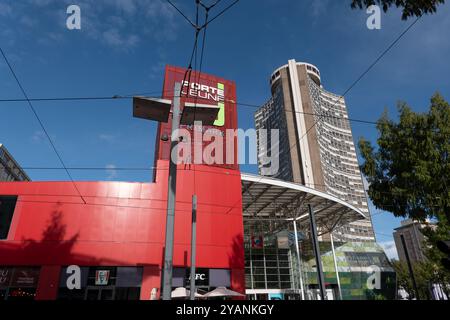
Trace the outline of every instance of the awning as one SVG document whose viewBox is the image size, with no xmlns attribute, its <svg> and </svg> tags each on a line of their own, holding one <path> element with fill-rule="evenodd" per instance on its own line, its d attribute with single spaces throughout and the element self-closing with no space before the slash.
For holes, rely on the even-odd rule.
<svg viewBox="0 0 450 320">
<path fill-rule="evenodd" d="M 329 232 L 340 226 L 347 224 L 354 221 L 365 219 L 366 217 L 360 210 L 344 201 L 326 193 L 298 184 L 256 175 L 241 174 L 242 185 L 243 213 L 245 222 L 253 222 L 269 221 L 277 224 L 297 220 L 299 228 L 309 228 L 309 221 L 308 204 L 311 204 L 314 209 L 317 227 L 324 233 Z"/>
</svg>

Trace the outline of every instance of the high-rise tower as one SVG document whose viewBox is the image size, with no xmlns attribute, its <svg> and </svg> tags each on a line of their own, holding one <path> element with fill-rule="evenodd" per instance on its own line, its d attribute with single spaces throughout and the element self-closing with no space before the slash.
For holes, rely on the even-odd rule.
<svg viewBox="0 0 450 320">
<path fill-rule="evenodd" d="M 288 64 L 281 67 L 274 72 L 270 79 L 272 98 L 255 113 L 256 129 L 279 129 L 279 171 L 272 176 L 276 178 L 297 183 L 328 193 L 345 201 L 361 210 L 367 218 L 340 228 L 333 234 L 340 241 L 375 241 L 366 195 L 358 162 L 354 143 L 344 98 L 326 91 L 322 86 L 320 72 L 317 67 L 308 63 L 300 63 L 290 59 Z M 260 172 L 264 165 L 261 158 L 270 147 L 270 142 L 266 147 L 258 142 L 258 155 Z"/>
</svg>

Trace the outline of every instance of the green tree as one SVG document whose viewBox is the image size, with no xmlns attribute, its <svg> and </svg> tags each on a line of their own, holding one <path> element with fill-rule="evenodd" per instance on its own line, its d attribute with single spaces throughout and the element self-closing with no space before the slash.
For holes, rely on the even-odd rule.
<svg viewBox="0 0 450 320">
<path fill-rule="evenodd" d="M 369 196 L 377 208 L 393 213 L 397 217 L 403 217 L 422 222 L 430 218 L 437 223 L 432 227 L 425 228 L 424 233 L 426 237 L 425 253 L 430 262 L 434 265 L 434 273 L 448 284 L 449 272 L 442 267 L 440 259 L 444 256 L 436 248 L 436 241 L 450 239 L 450 190 L 448 186 L 450 182 L 450 106 L 441 95 L 436 94 L 432 97 L 430 110 L 426 113 L 415 113 L 404 103 L 399 103 L 399 119 L 398 123 L 389 119 L 386 111 L 376 125 L 380 135 L 377 141 L 378 147 L 377 151 L 368 140 L 361 138 L 359 142 L 359 148 L 364 161 L 361 168 L 369 184 Z"/>
<path fill-rule="evenodd" d="M 426 262 L 421 262 L 413 264 L 413 271 L 417 286 L 419 297 L 416 297 L 416 293 L 414 289 L 413 282 L 408 270 L 407 263 L 398 261 L 393 261 L 392 264 L 397 276 L 397 283 L 399 287 L 405 290 L 409 297 L 409 299 L 427 300 L 431 300 L 431 284 L 434 283 L 434 268 L 432 263 Z"/>
<path fill-rule="evenodd" d="M 379 148 L 375 151 L 371 143 L 362 137 L 359 142 L 359 146 L 364 162 L 361 168 L 369 183 L 369 195 L 376 207 L 391 212 L 398 217 L 406 217 L 423 222 L 428 218 L 435 219 L 448 225 L 450 210 L 450 191 L 447 186 L 450 181 L 450 106 L 438 93 L 431 98 L 431 107 L 428 113 L 415 113 L 404 103 L 399 103 L 398 107 L 400 115 L 399 124 L 389 119 L 386 111 L 376 125 L 380 135 L 377 142 Z"/>
<path fill-rule="evenodd" d="M 436 13 L 438 5 L 445 3 L 445 0 L 352 0 L 351 8 L 358 8 L 360 9 L 367 8 L 372 5 L 377 5 L 381 6 L 386 13 L 390 7 L 395 6 L 403 9 L 402 18 L 404 20 L 414 16 L 419 17 L 425 14 Z"/>
</svg>

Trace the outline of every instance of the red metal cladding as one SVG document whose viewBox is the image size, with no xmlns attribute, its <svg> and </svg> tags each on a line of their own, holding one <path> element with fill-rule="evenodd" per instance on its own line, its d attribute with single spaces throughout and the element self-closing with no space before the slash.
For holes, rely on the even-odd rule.
<svg viewBox="0 0 450 320">
<path fill-rule="evenodd" d="M 0 242 L 0 265 L 16 265 L 31 264 L 40 265 L 51 264 L 114 265 L 161 264 L 164 240 L 166 208 L 167 164 L 163 161 L 159 161 L 162 170 L 158 171 L 157 182 L 152 184 L 107 182 L 77 182 L 77 186 L 88 204 L 84 204 L 70 182 L 24 182 L 0 183 L 0 195 L 19 195 L 7 240 Z M 199 266 L 207 268 L 243 268 L 242 238 L 243 234 L 241 197 L 239 173 L 210 167 L 196 167 L 196 193 L 198 197 L 198 232 L 197 241 Z M 190 255 L 190 236 L 191 200 L 194 189 L 193 172 L 180 167 L 178 171 L 175 236 L 175 266 L 186 266 L 188 262 L 185 257 Z"/>
<path fill-rule="evenodd" d="M 161 134 L 170 134 L 169 124 L 160 124 L 156 149 L 154 183 L 94 182 L 76 182 L 77 188 L 88 204 L 84 204 L 73 184 L 69 182 L 0 182 L 0 196 L 12 195 L 18 198 L 7 239 L 0 241 L 0 266 L 42 266 L 36 299 L 49 299 L 56 298 L 60 267 L 69 265 L 90 266 L 144 266 L 144 276 L 141 289 L 141 299 L 149 299 L 151 289 L 160 288 L 164 248 L 170 143 L 159 140 Z M 237 158 L 237 139 L 234 137 L 234 152 L 231 164 L 209 166 L 205 165 L 179 165 L 177 171 L 177 185 L 174 254 L 174 267 L 188 268 L 190 263 L 192 194 L 196 194 L 198 198 L 197 225 L 197 268 L 228 269 L 231 273 L 231 289 L 244 293 L 245 289 L 241 179 Z M 206 129 L 217 129 L 224 134 L 226 129 L 237 129 L 236 90 L 234 82 L 204 74 L 198 75 L 193 71 L 190 82 L 200 84 L 199 90 L 190 93 L 197 94 L 204 89 L 201 95 L 210 92 L 203 100 L 183 97 L 182 101 L 206 104 L 223 104 L 223 114 L 215 125 Z M 164 84 L 164 98 L 173 99 L 174 82 L 182 82 L 186 69 L 167 66 Z M 190 88 L 186 82 L 183 87 L 185 92 Z"/>
<path fill-rule="evenodd" d="M 223 110 L 219 116 L 214 126 L 203 126 L 203 134 L 210 132 L 224 137 L 222 162 L 213 164 L 215 166 L 235 170 L 239 170 L 237 154 L 237 137 L 229 138 L 232 143 L 225 141 L 226 133 L 229 129 L 233 130 L 237 129 L 236 87 L 235 82 L 203 73 L 199 73 L 192 71 L 190 75 L 186 73 L 186 69 L 172 66 L 166 66 L 165 77 L 163 89 L 163 98 L 172 100 L 174 96 L 175 83 L 182 83 L 181 106 L 183 108 L 185 102 L 222 106 Z M 168 160 L 170 155 L 170 141 L 161 141 L 161 136 L 164 135 L 170 136 L 171 128 L 171 115 L 169 122 L 159 124 L 156 146 L 156 151 L 155 156 L 156 160 Z M 194 137 L 194 131 L 192 126 L 181 125 L 180 128 L 188 130 L 191 134 L 192 140 Z M 212 142 L 205 138 L 203 144 L 203 149 Z M 194 143 L 192 143 L 192 156 L 194 156 Z"/>
</svg>

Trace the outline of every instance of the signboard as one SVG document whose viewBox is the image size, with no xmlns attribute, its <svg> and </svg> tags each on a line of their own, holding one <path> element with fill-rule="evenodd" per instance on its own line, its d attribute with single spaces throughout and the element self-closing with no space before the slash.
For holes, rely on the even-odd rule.
<svg viewBox="0 0 450 320">
<path fill-rule="evenodd" d="M 40 269 L 38 268 L 18 268 L 14 269 L 13 275 L 10 287 L 37 287 L 37 284 L 39 279 Z"/>
<path fill-rule="evenodd" d="M 269 300 L 284 300 L 284 294 L 280 293 L 270 293 L 269 296 Z"/>
<path fill-rule="evenodd" d="M 203 287 L 231 287 L 231 275 L 230 270 L 226 269 L 205 269 L 201 268 L 196 270 L 196 286 Z M 173 273 L 173 279 L 172 286 L 176 288 L 177 287 L 190 287 L 190 268 L 174 268 Z"/>
<path fill-rule="evenodd" d="M 196 271 L 195 278 L 196 276 L 195 282 L 196 286 L 203 287 L 208 287 L 209 285 L 209 269 L 196 269 Z M 189 267 L 186 271 L 185 282 L 187 287 L 191 286 L 190 285 L 191 279 L 190 273 L 190 269 Z"/>
<path fill-rule="evenodd" d="M 67 281 L 70 276 L 73 276 L 73 273 L 67 273 L 67 267 L 63 267 L 61 270 L 59 287 L 62 288 L 66 288 L 67 286 Z M 80 280 L 80 284 L 81 288 L 85 288 L 86 287 L 88 283 L 89 267 L 80 267 L 81 276 Z"/>
<path fill-rule="evenodd" d="M 281 232 L 277 234 L 277 245 L 279 249 L 289 249 L 289 242 L 288 233 L 286 232 Z"/>
<path fill-rule="evenodd" d="M 251 245 L 252 249 L 263 249 L 264 244 L 263 241 L 263 236 L 257 236 L 253 235 L 251 238 Z"/>
<path fill-rule="evenodd" d="M 12 268 L 0 268 L 0 288 L 3 287 L 9 287 L 10 282 L 12 277 Z"/>
<path fill-rule="evenodd" d="M 97 270 L 96 272 L 95 281 L 95 285 L 102 286 L 107 286 L 109 281 L 110 274 L 110 270 Z"/>
<path fill-rule="evenodd" d="M 191 76 L 186 76 L 186 69 L 172 66 L 166 66 L 165 77 L 163 89 L 163 98 L 169 100 L 173 100 L 175 83 L 182 83 L 181 106 L 182 110 L 185 103 L 194 103 L 218 106 L 220 109 L 218 116 L 213 126 L 205 126 L 195 129 L 193 125 L 180 125 L 180 129 L 186 130 L 190 133 L 191 139 L 192 158 L 190 160 L 192 164 L 206 164 L 207 162 L 200 158 L 204 155 L 199 155 L 194 148 L 194 140 L 199 141 L 197 145 L 202 144 L 202 151 L 213 144 L 215 135 L 223 138 L 223 144 L 219 151 L 215 152 L 214 157 L 223 160 L 208 164 L 229 169 L 238 170 L 237 143 L 237 138 L 230 137 L 227 143 L 227 129 L 237 130 L 236 86 L 234 82 L 214 76 L 192 71 Z M 161 136 L 170 136 L 171 132 L 171 115 L 169 122 L 159 124 L 156 146 L 156 153 L 155 160 L 170 160 L 171 141 L 161 141 Z M 193 139 L 196 137 L 200 137 L 200 139 Z"/>
</svg>

